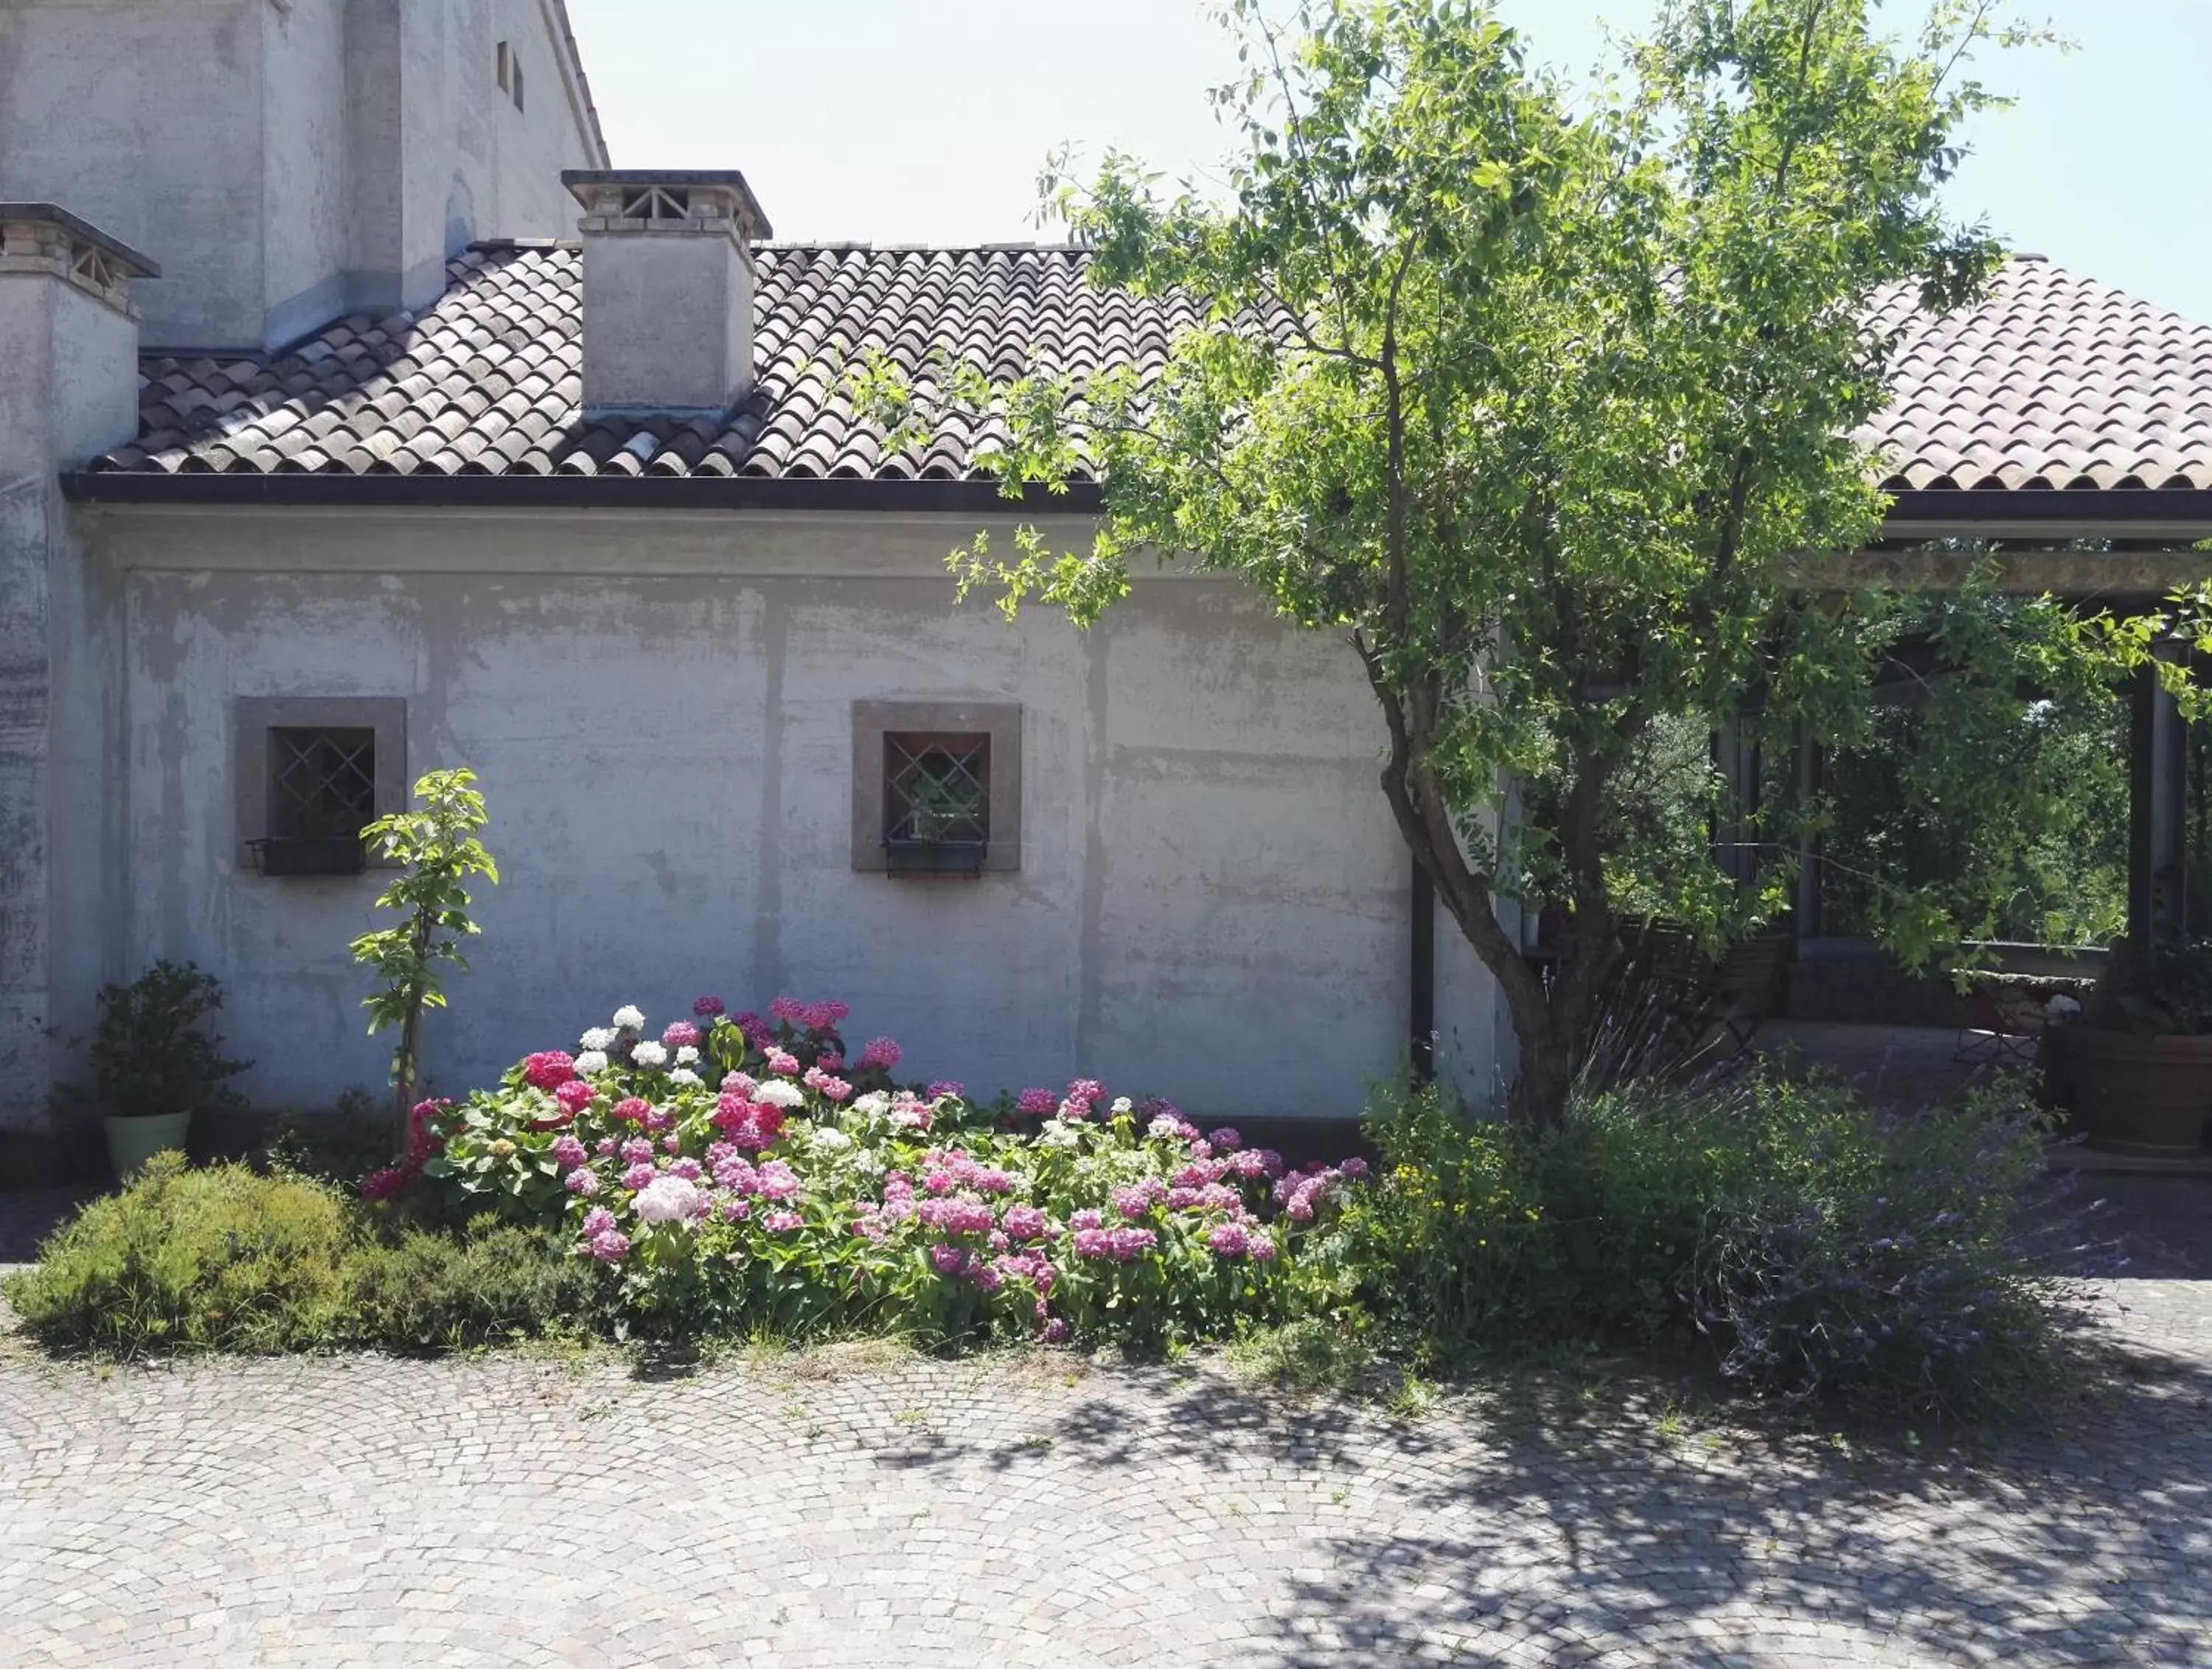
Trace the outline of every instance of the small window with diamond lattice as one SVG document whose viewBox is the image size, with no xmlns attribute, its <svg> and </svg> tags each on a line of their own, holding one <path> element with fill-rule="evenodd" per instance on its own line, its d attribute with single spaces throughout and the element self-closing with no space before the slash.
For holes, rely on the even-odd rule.
<svg viewBox="0 0 2212 1669">
<path fill-rule="evenodd" d="M 376 732 L 373 728 L 283 726 L 269 730 L 268 834 L 259 844 L 263 872 L 273 874 L 357 874 L 365 865 L 362 830 L 376 818 Z"/>
<path fill-rule="evenodd" d="M 892 874 L 976 876 L 982 872 L 990 841 L 990 734 L 894 731 L 884 734 L 884 835 L 886 870 Z"/>
</svg>

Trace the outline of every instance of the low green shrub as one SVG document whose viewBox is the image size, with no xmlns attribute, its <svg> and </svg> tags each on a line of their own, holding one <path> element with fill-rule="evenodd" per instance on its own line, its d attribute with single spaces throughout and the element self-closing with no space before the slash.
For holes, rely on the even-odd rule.
<svg viewBox="0 0 2212 1669">
<path fill-rule="evenodd" d="M 239 1164 L 188 1170 L 173 1153 L 155 1158 L 126 1192 L 94 1201 L 46 1243 L 39 1265 L 9 1280 L 6 1296 L 33 1336 L 50 1348 L 127 1356 L 156 1350 L 200 1349 L 265 1353 L 307 1349 L 337 1342 L 348 1332 L 348 1259 L 361 1233 L 357 1211 L 335 1191 L 307 1180 L 283 1174 L 265 1176 Z"/>
<path fill-rule="evenodd" d="M 1750 1076 L 1717 1086 L 1626 1088 L 1577 1098 L 1560 1129 L 1542 1133 L 1462 1118 L 1431 1088 L 1393 1089 L 1370 1111 L 1370 1131 L 1383 1158 L 1380 1186 L 1352 1197 L 1336 1234 L 1339 1260 L 1363 1274 L 1358 1299 L 1397 1333 L 1445 1356 L 1595 1342 L 1705 1342 L 1723 1375 L 1746 1388 L 1803 1398 L 1842 1398 L 1874 1410 L 1984 1417 L 2031 1405 L 2052 1382 L 2070 1312 L 2048 1269 L 2045 1217 L 2034 1205 L 2045 1131 L 2039 1118 L 1995 1096 L 1910 1119 L 1878 1114 L 1838 1087 Z"/>
<path fill-rule="evenodd" d="M 393 1350 L 453 1349 L 509 1342 L 562 1329 L 583 1331 L 591 1326 L 596 1306 L 592 1267 L 556 1239 L 515 1227 L 479 1223 L 456 1235 L 419 1229 L 404 1230 L 391 1242 L 368 1241 L 349 1260 L 349 1328 L 358 1341 Z"/>
</svg>

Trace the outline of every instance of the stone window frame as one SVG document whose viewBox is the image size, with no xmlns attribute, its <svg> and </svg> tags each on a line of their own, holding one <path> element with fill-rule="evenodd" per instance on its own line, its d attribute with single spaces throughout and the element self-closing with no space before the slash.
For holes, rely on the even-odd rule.
<svg viewBox="0 0 2212 1669">
<path fill-rule="evenodd" d="M 375 736 L 374 810 L 379 818 L 406 810 L 410 788 L 406 756 L 407 698 L 362 696 L 240 696 L 234 699 L 234 864 L 239 873 L 258 873 L 252 843 L 270 836 L 270 734 L 284 729 L 369 729 Z M 372 856 L 367 862 L 371 869 L 394 867 L 389 859 Z"/>
<path fill-rule="evenodd" d="M 1018 702 L 860 700 L 852 706 L 852 865 L 855 872 L 885 874 L 884 820 L 888 790 L 885 739 L 890 734 L 935 733 L 988 736 L 988 834 L 981 874 L 1018 873 L 1021 867 L 1023 798 L 1022 745 L 1024 710 Z"/>
</svg>

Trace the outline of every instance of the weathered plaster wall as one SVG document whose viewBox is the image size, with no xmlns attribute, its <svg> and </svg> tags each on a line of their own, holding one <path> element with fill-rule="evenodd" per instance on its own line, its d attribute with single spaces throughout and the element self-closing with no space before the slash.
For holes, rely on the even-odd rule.
<svg viewBox="0 0 2212 1669">
<path fill-rule="evenodd" d="M 127 600 L 129 667 L 111 799 L 126 803 L 127 896 L 103 912 L 106 962 L 119 972 L 159 955 L 195 957 L 228 980 L 233 1040 L 260 1061 L 251 1086 L 261 1098 L 314 1102 L 381 1077 L 382 1048 L 360 1035 L 361 982 L 343 948 L 368 919 L 375 879 L 285 883 L 237 872 L 234 861 L 231 704 L 239 695 L 407 695 L 410 770 L 466 762 L 485 779 L 506 883 L 482 897 L 486 936 L 433 1035 L 434 1065 L 447 1086 L 466 1085 L 631 1000 L 665 1017 L 694 994 L 844 996 L 861 1031 L 900 1036 L 916 1072 L 959 1074 L 977 1089 L 1058 1082 L 1080 1070 L 1213 1114 L 1346 1114 L 1404 1048 L 1409 865 L 1375 786 L 1379 725 L 1348 652 L 1328 639 L 1285 633 L 1249 596 L 1221 581 L 1148 580 L 1106 625 L 1085 636 L 1040 612 L 1008 628 L 986 607 L 956 608 L 941 555 L 962 530 L 945 519 L 763 516 L 222 515 L 108 511 L 90 518 L 105 587 Z M 850 841 L 851 702 L 859 698 L 1015 700 L 1024 706 L 1024 848 L 1020 872 L 972 883 L 911 883 L 853 871 Z M 1440 1004 L 1458 1063 L 1487 1075 L 1494 1005 L 1483 980 L 1446 986 Z"/>
<path fill-rule="evenodd" d="M 0 198 L 55 201 L 155 258 L 166 275 L 139 288 L 148 346 L 256 349 L 287 343 L 347 310 L 416 306 L 439 290 L 444 258 L 472 236 L 570 234 L 575 216 L 557 175 L 593 160 L 562 80 L 558 39 L 536 0 L 9 0 L 0 5 Z M 528 76 L 527 109 L 517 112 L 495 82 L 494 48 L 501 38 L 514 42 Z"/>
<path fill-rule="evenodd" d="M 0 8 L 0 199 L 53 201 L 161 262 L 168 276 L 137 288 L 149 342 L 243 345 L 260 343 L 264 303 L 261 58 L 264 0 L 14 0 Z"/>
</svg>

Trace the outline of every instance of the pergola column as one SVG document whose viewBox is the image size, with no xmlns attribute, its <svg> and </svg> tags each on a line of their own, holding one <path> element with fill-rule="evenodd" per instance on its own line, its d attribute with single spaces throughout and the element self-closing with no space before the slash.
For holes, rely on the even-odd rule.
<svg viewBox="0 0 2212 1669">
<path fill-rule="evenodd" d="M 2130 938 L 2138 947 L 2177 939 L 2186 932 L 2186 731 L 2175 698 L 2160 687 L 2155 669 L 2146 668 L 2136 675 L 2131 691 Z M 2180 652 L 2160 647 L 2161 658 Z"/>
<path fill-rule="evenodd" d="M 1712 760 L 1724 783 L 1721 804 L 1716 814 L 1712 837 L 1716 859 L 1723 871 L 1740 884 L 1747 885 L 1756 879 L 1759 870 L 1758 819 L 1761 806 L 1761 755 L 1753 723 L 1739 717 L 1714 731 Z"/>
</svg>

